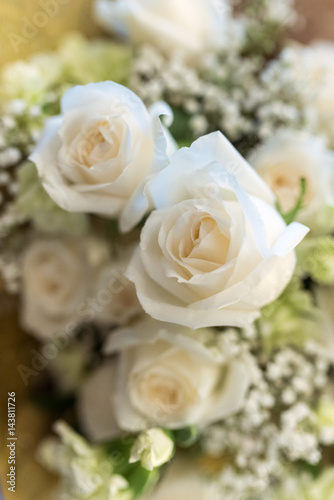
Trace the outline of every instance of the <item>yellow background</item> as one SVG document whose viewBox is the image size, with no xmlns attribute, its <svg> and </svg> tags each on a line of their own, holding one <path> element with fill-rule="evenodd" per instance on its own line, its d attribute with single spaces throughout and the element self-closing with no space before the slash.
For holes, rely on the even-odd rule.
<svg viewBox="0 0 334 500">
<path fill-rule="evenodd" d="M 56 47 L 60 34 L 73 29 L 79 29 L 89 35 L 96 35 L 99 31 L 91 17 L 91 10 L 92 0 L 0 0 L 0 65 L 10 60 L 23 58 L 34 52 Z"/>
</svg>

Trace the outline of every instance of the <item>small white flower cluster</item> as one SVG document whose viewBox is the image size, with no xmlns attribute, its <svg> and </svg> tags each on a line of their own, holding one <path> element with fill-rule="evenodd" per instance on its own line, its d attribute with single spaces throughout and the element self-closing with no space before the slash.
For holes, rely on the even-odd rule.
<svg viewBox="0 0 334 500">
<path fill-rule="evenodd" d="M 131 85 L 148 105 L 159 99 L 164 99 L 174 107 L 182 109 L 188 124 L 190 134 L 195 137 L 219 128 L 234 142 L 242 142 L 241 149 L 246 152 L 259 140 L 264 140 L 271 136 L 277 128 L 286 127 L 300 128 L 307 121 L 301 99 L 299 85 L 292 76 L 287 61 L 280 65 L 280 72 L 276 71 L 276 64 L 263 66 L 263 60 L 260 56 L 245 57 L 240 53 L 241 47 L 233 48 L 220 54 L 211 54 L 203 61 L 200 71 L 186 65 L 184 61 L 176 56 L 168 60 L 150 45 L 142 48 L 134 64 Z"/>
<path fill-rule="evenodd" d="M 1 110 L 0 125 L 0 146 L 2 150 L 0 154 L 0 168 L 8 168 L 14 166 L 25 156 L 30 153 L 40 134 L 40 131 L 43 125 L 43 113 L 41 107 L 35 104 L 31 106 L 26 100 L 16 98 L 4 103 Z"/>
<path fill-rule="evenodd" d="M 39 136 L 40 131 L 43 125 L 42 114 L 41 109 L 36 105 L 30 106 L 27 101 L 20 99 L 14 99 L 7 102 L 2 105 L 0 120 L 0 234 L 5 234 L 9 228 L 20 222 L 10 213 L 9 206 L 16 195 L 18 190 L 18 185 L 16 177 L 16 167 L 24 160 L 34 147 Z"/>
<path fill-rule="evenodd" d="M 10 137 L 14 135 L 17 124 L 15 115 L 7 113 L 0 116 L 0 207 L 5 205 L 8 198 L 14 196 L 16 192 L 16 184 L 10 171 L 10 167 L 14 166 L 23 158 L 20 149 L 10 144 Z M 23 132 L 18 131 L 18 135 Z"/>
<path fill-rule="evenodd" d="M 329 362 L 322 356 L 315 353 L 315 349 L 311 344 L 305 352 L 288 347 L 283 347 L 267 362 L 263 359 L 263 368 L 257 364 L 261 356 L 256 355 L 253 360 L 253 375 L 254 381 L 242 411 L 238 415 L 212 426 L 205 431 L 202 442 L 205 452 L 214 457 L 224 459 L 230 456 L 230 462 L 222 468 L 219 480 L 226 499 L 237 500 L 266 490 L 274 480 L 280 480 L 288 463 L 302 460 L 311 464 L 318 464 L 321 459 L 321 441 L 314 411 L 315 402 L 319 394 L 329 382 L 328 378 Z"/>
</svg>

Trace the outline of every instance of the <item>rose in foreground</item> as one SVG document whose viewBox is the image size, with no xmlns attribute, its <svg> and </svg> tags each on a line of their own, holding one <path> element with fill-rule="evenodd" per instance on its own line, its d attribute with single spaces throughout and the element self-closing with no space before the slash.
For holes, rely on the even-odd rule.
<svg viewBox="0 0 334 500">
<path fill-rule="evenodd" d="M 121 217 L 120 223 L 123 230 L 128 230 L 138 222 L 146 209 L 136 203 L 136 194 L 140 192 L 141 185 L 151 171 L 164 165 L 167 161 L 166 151 L 167 142 L 158 117 L 151 116 L 141 100 L 130 90 L 113 82 L 102 82 L 75 87 L 66 92 L 62 100 L 62 116 L 50 119 L 47 123 L 44 133 L 31 159 L 35 163 L 44 187 L 50 196 L 59 206 L 68 211 L 94 213 L 111 217 Z"/>
<path fill-rule="evenodd" d="M 224 418 L 238 411 L 241 407 L 251 380 L 247 358 L 241 353 L 227 354 L 223 348 L 208 346 L 215 340 L 215 333 L 209 329 L 203 329 L 196 332 L 170 324 L 160 323 L 147 317 L 134 323 L 132 328 L 122 329 L 111 335 L 105 348 L 107 353 L 119 353 L 117 361 L 111 360 L 98 369 L 87 381 L 81 392 L 79 400 L 79 418 L 88 436 L 94 440 L 103 440 L 118 436 L 122 430 L 134 432 L 158 426 L 164 428 L 177 429 L 192 425 L 202 426 Z M 202 339 L 207 339 L 208 347 Z"/>
<path fill-rule="evenodd" d="M 167 54 L 177 51 L 189 54 L 199 53 L 211 47 L 222 45 L 227 30 L 228 22 L 231 23 L 229 2 L 224 0 L 217 2 L 213 0 L 164 0 L 145 1 L 131 0 L 98 0 L 95 4 L 95 16 L 100 25 L 112 33 L 116 33 L 123 37 L 130 38 L 133 43 L 151 43 Z"/>
<path fill-rule="evenodd" d="M 183 148 L 170 157 L 170 165 L 150 180 L 147 185 L 147 193 L 156 209 L 149 217 L 142 231 L 140 245 L 133 257 L 126 274 L 135 284 L 139 300 L 145 311 L 155 319 L 178 323 L 194 329 L 209 326 L 229 326 L 248 327 L 259 315 L 259 309 L 277 298 L 290 280 L 295 266 L 294 248 L 309 230 L 297 222 L 287 227 L 281 216 L 274 207 L 274 196 L 264 182 L 221 133 L 217 132 L 196 140 L 190 148 Z"/>
</svg>

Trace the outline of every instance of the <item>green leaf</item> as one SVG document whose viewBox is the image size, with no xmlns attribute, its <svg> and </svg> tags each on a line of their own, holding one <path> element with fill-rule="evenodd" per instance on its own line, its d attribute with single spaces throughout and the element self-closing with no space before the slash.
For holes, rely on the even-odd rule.
<svg viewBox="0 0 334 500">
<path fill-rule="evenodd" d="M 159 469 L 156 468 L 151 471 L 149 471 L 140 466 L 137 463 L 132 472 L 127 476 L 127 480 L 129 481 L 130 487 L 133 492 L 134 498 L 138 498 L 142 496 L 151 492 L 151 491 L 157 483 L 160 477 Z"/>
<path fill-rule="evenodd" d="M 33 223 L 37 230 L 48 233 L 64 232 L 78 236 L 87 232 L 89 222 L 86 214 L 68 212 L 60 208 L 49 196 L 42 185 L 37 173 L 35 165 L 27 160 L 19 169 L 17 173 L 18 181 L 18 191 L 13 209 L 14 213 L 21 218 L 22 221 Z"/>
<path fill-rule="evenodd" d="M 314 281 L 324 285 L 334 285 L 334 237 L 330 236 L 322 236 L 317 238 L 309 238 L 304 240 L 296 249 L 297 255 L 297 271 L 303 276 L 309 276 Z"/>
<path fill-rule="evenodd" d="M 187 448 L 190 447 L 198 441 L 199 435 L 198 428 L 195 426 L 190 426 L 183 429 L 178 430 L 174 432 L 175 439 L 176 445 L 183 448 Z"/>
<path fill-rule="evenodd" d="M 126 476 L 128 472 L 138 465 L 129 464 L 129 461 L 131 449 L 135 441 L 136 436 L 132 435 L 126 435 L 120 439 L 116 440 L 110 442 L 105 445 L 105 450 L 108 455 L 113 459 L 114 465 L 114 473 Z"/>
<path fill-rule="evenodd" d="M 284 213 L 283 212 L 280 204 L 278 200 L 277 203 L 277 209 L 280 213 L 285 221 L 287 225 L 294 221 L 295 220 L 297 215 L 303 207 L 303 205 L 306 193 L 306 185 L 307 183 L 305 178 L 301 178 L 303 179 L 300 179 L 300 194 L 296 204 L 293 209 L 288 212 Z"/>
<path fill-rule="evenodd" d="M 174 119 L 172 124 L 169 129 L 173 137 L 179 145 L 186 146 L 190 145 L 193 141 L 194 137 L 189 126 L 189 116 L 182 108 L 176 107 L 173 109 Z"/>
</svg>

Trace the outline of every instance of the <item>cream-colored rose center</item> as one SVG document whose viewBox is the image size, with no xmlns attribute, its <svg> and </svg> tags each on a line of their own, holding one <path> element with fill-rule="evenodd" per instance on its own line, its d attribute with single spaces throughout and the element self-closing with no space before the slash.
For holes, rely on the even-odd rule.
<svg viewBox="0 0 334 500">
<path fill-rule="evenodd" d="M 178 416 L 193 404 L 197 396 L 197 392 L 190 382 L 183 377 L 178 378 L 175 374 L 175 366 L 171 367 L 165 366 L 162 362 L 157 369 L 152 368 L 148 371 L 137 375 L 133 378 L 131 384 L 132 388 L 131 392 L 134 397 L 133 401 L 139 410 L 154 420 L 162 422 Z"/>
<path fill-rule="evenodd" d="M 67 307 L 71 306 L 72 301 L 76 301 L 78 295 L 81 291 L 82 268 L 80 264 L 82 264 L 81 258 L 77 254 L 73 254 L 62 246 L 50 248 L 51 244 L 35 250 L 26 263 L 26 269 L 25 276 L 26 284 L 30 296 L 42 302 L 47 311 L 57 310 L 57 314 L 63 314 Z"/>
<path fill-rule="evenodd" d="M 103 161 L 107 161 L 108 159 L 117 157 L 120 149 L 120 140 L 115 130 L 112 130 L 108 121 L 106 120 L 101 120 L 94 125 L 83 132 L 78 142 L 74 156 L 75 160 L 89 168 Z"/>
<path fill-rule="evenodd" d="M 216 221 L 208 216 L 202 218 L 194 229 L 194 239 L 193 237 L 194 244 L 193 248 L 189 255 L 191 257 L 206 259 L 221 265 L 225 264 L 229 248 L 230 242 L 229 238 L 224 235 L 220 230 Z"/>
<path fill-rule="evenodd" d="M 163 407 L 168 408 L 175 408 L 179 407 L 182 402 L 182 393 L 178 389 L 174 383 L 167 379 L 155 375 L 151 375 L 147 380 L 148 387 L 147 388 L 147 396 L 150 401 L 158 404 Z"/>
<path fill-rule="evenodd" d="M 52 255 L 47 252 L 43 252 L 39 257 L 39 259 L 36 263 L 37 271 L 36 279 L 40 285 L 41 292 L 50 295 L 56 295 L 62 290 L 64 277 L 67 276 L 68 270 L 61 261 L 55 260 L 53 255 Z"/>
<path fill-rule="evenodd" d="M 230 238 L 222 232 L 217 222 L 209 214 L 203 214 L 192 221 L 190 227 L 180 243 L 180 258 L 186 266 L 190 266 L 200 272 L 208 272 L 217 268 L 225 264 L 227 259 L 230 243 Z"/>
</svg>

